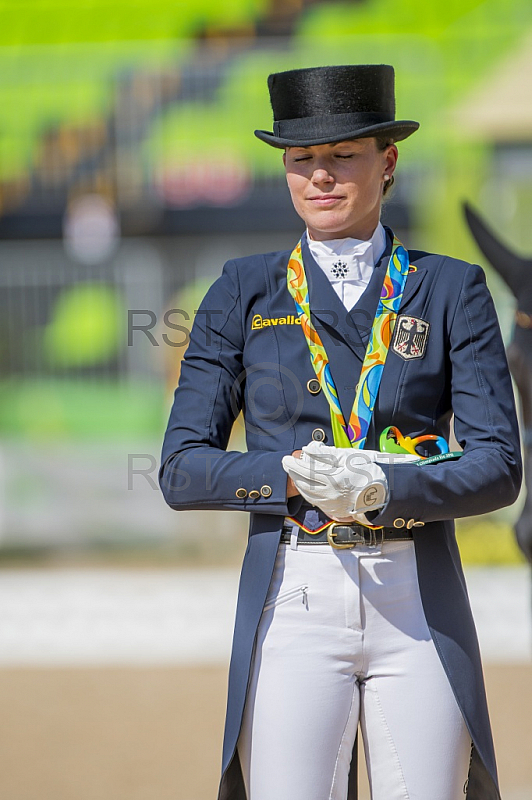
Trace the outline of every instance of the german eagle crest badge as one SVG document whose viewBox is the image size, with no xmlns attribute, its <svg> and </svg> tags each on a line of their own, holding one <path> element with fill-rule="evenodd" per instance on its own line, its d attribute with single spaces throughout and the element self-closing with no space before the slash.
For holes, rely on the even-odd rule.
<svg viewBox="0 0 532 800">
<path fill-rule="evenodd" d="M 401 315 L 397 318 L 394 332 L 392 346 L 392 350 L 405 360 L 420 358 L 424 356 L 428 339 L 430 326 L 427 321 L 407 315 Z"/>
</svg>

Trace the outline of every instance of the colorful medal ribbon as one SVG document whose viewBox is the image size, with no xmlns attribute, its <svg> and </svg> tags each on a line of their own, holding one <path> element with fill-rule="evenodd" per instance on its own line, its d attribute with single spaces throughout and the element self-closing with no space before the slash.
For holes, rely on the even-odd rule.
<svg viewBox="0 0 532 800">
<path fill-rule="evenodd" d="M 301 239 L 289 258 L 287 273 L 287 287 L 293 298 L 308 344 L 312 366 L 330 406 L 331 420 L 335 446 L 362 449 L 365 443 L 376 400 L 389 347 L 409 270 L 409 261 L 407 252 L 399 240 L 394 236 L 393 246 L 363 363 L 348 424 L 346 424 L 339 401 L 336 387 L 330 369 L 328 357 L 320 337 L 311 320 L 308 287 L 302 256 Z"/>
</svg>

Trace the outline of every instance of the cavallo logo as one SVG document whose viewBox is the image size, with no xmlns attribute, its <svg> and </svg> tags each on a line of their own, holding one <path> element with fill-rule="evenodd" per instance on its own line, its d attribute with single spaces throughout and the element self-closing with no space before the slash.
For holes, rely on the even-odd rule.
<svg viewBox="0 0 532 800">
<path fill-rule="evenodd" d="M 288 315 L 284 317 L 272 318 L 264 318 L 259 314 L 255 314 L 252 319 L 251 326 L 251 330 L 259 330 L 266 327 L 281 325 L 286 325 L 301 324 L 300 318 L 294 315 Z"/>
</svg>

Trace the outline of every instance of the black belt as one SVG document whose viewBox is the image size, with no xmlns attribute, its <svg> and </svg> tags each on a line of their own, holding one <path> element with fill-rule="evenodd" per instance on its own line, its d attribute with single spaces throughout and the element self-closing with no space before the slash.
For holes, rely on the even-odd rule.
<svg viewBox="0 0 532 800">
<path fill-rule="evenodd" d="M 337 549 L 344 549 L 351 548 L 358 544 L 364 544 L 375 547 L 385 541 L 405 541 L 413 538 L 411 531 L 388 528 L 371 529 L 362 525 L 338 523 L 333 523 L 317 533 L 310 533 L 299 526 L 297 536 L 298 543 L 311 544 L 328 544 Z M 292 526 L 285 524 L 282 529 L 280 542 L 290 543 L 292 534 Z"/>
</svg>

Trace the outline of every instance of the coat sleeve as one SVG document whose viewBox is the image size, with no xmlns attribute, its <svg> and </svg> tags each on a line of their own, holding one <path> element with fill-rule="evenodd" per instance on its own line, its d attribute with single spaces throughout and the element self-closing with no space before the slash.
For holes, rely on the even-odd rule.
<svg viewBox="0 0 532 800">
<path fill-rule="evenodd" d="M 227 262 L 220 278 L 211 286 L 199 308 L 194 321 L 163 443 L 159 481 L 166 502 L 176 510 L 215 509 L 242 510 L 271 514 L 289 514 L 301 498 L 286 498 L 287 475 L 281 464 L 282 456 L 293 451 L 256 451 L 242 452 L 226 450 L 233 423 L 241 410 L 245 381 L 243 362 L 244 340 L 238 275 L 234 262 Z"/>
<path fill-rule="evenodd" d="M 421 467 L 413 465 L 387 465 L 383 468 L 387 475 L 390 491 L 388 504 L 372 519 L 372 524 L 390 526 L 397 517 L 428 522 L 482 514 L 513 503 L 518 496 L 522 475 L 519 434 L 512 387 L 495 308 L 481 268 L 475 264 L 467 266 L 458 300 L 449 324 L 451 397 L 455 421 L 455 435 L 463 450 L 461 459 Z"/>
</svg>

